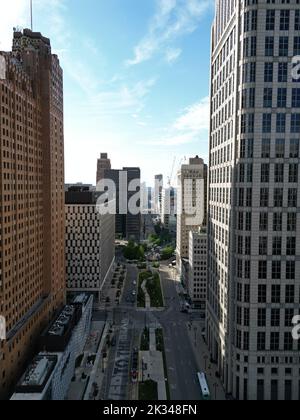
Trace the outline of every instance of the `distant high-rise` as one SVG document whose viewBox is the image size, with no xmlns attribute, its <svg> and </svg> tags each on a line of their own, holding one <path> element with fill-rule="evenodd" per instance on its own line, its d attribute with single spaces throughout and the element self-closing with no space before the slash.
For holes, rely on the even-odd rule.
<svg viewBox="0 0 300 420">
<path fill-rule="evenodd" d="M 206 213 L 206 185 L 207 167 L 202 159 L 197 156 L 195 158 L 191 158 L 188 164 L 182 165 L 178 173 L 178 182 L 177 205 L 178 209 L 177 214 L 177 247 L 176 251 L 177 257 L 177 266 L 181 274 L 182 272 L 182 263 L 189 258 L 189 235 L 190 231 L 198 231 L 201 226 L 206 225 L 205 215 Z"/>
<path fill-rule="evenodd" d="M 282 1 L 239 1 L 217 0 L 216 5 L 216 15 L 212 30 L 210 161 L 208 244 L 208 302 L 207 339 L 212 358 L 218 364 L 219 372 L 227 392 L 241 400 L 299 400 L 300 386 L 299 377 L 300 361 L 299 356 L 300 342 L 292 339 L 292 317 L 299 314 L 300 270 L 300 214 L 299 151 L 300 129 L 300 79 L 293 79 L 292 64 L 293 56 L 300 55 L 300 13 L 298 0 Z"/>
<path fill-rule="evenodd" d="M 121 169 L 108 169 L 104 171 L 104 180 L 113 181 L 116 191 L 115 200 L 116 198 L 116 221 L 115 225 L 116 229 L 116 235 L 126 239 L 132 239 L 139 242 L 141 233 L 141 210 L 140 206 L 141 202 L 140 198 L 136 201 L 139 207 L 138 214 L 132 214 L 129 208 L 129 204 L 131 200 L 134 200 L 134 196 L 140 194 L 140 190 L 141 184 L 140 185 L 141 173 L 140 168 L 129 167 Z M 133 186 L 129 185 L 134 181 L 136 181 L 137 190 L 131 191 Z M 101 190 L 101 186 L 98 185 L 98 190 Z"/>
<path fill-rule="evenodd" d="M 154 180 L 155 180 L 154 192 L 155 202 L 155 210 L 157 214 L 161 215 L 162 209 L 162 202 L 163 182 L 163 175 L 161 174 L 157 174 L 159 175 L 156 175 Z"/>
<path fill-rule="evenodd" d="M 109 158 L 107 153 L 101 153 L 100 158 L 97 162 L 97 167 L 96 186 L 100 180 L 104 179 L 105 170 L 107 170 L 111 169 L 111 162 Z"/>
<path fill-rule="evenodd" d="M 63 74 L 57 55 L 52 55 L 50 41 L 39 33 L 25 30 L 14 34 L 12 52 L 1 52 L 0 56 L 5 58 L 5 78 L 0 80 L 0 186 L 1 190 L 0 225 L 0 315 L 5 316 L 7 327 L 7 338 L 1 345 L 0 370 L 0 396 L 5 397 L 10 391 L 34 345 L 37 336 L 58 308 L 63 305 L 65 298 L 65 264 L 64 241 L 65 232 L 64 213 L 64 138 L 63 115 Z"/>
</svg>

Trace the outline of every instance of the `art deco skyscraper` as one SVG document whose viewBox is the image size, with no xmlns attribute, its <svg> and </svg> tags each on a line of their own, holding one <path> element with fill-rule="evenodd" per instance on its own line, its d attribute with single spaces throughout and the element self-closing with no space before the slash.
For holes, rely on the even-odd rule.
<svg viewBox="0 0 300 420">
<path fill-rule="evenodd" d="M 50 40 L 37 33 L 25 30 L 14 34 L 12 52 L 0 52 L 0 57 L 5 60 L 4 78 L 0 80 L 0 182 L 1 193 L 0 224 L 0 314 L 6 318 L 7 335 L 0 348 L 0 396 L 5 397 L 9 392 L 32 349 L 36 337 L 58 308 L 65 302 L 65 267 L 64 242 L 65 238 L 64 207 L 64 139 L 63 116 L 63 74 L 57 56 L 51 54 Z"/>
<path fill-rule="evenodd" d="M 298 0 L 283 1 L 249 0 L 245 1 L 227 0 L 217 0 L 216 5 L 216 15 L 212 30 L 210 161 L 208 264 L 208 304 L 207 337 L 212 357 L 218 364 L 221 377 L 227 391 L 237 399 L 298 400 L 300 391 L 299 373 L 300 363 L 299 356 L 300 344 L 292 338 L 292 317 L 299 312 L 300 274 L 300 244 L 296 239 L 300 234 L 299 208 L 300 204 L 299 160 L 300 116 L 300 80 L 293 79 L 292 64 L 293 56 L 300 55 L 300 12 Z"/>
<path fill-rule="evenodd" d="M 103 180 L 104 178 L 105 170 L 107 170 L 111 169 L 111 162 L 109 158 L 107 153 L 101 153 L 100 157 L 101 158 L 97 160 L 97 166 L 96 185 L 97 185 L 99 181 Z"/>
</svg>

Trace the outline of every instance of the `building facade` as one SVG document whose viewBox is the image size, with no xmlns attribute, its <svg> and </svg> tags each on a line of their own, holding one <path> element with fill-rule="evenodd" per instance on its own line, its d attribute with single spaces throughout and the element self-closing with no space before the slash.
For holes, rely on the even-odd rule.
<svg viewBox="0 0 300 420">
<path fill-rule="evenodd" d="M 188 279 L 187 290 L 192 303 L 193 308 L 200 310 L 204 315 L 206 310 L 207 284 L 207 233 L 205 227 L 197 232 L 190 232 L 189 237 L 189 260 Z"/>
<path fill-rule="evenodd" d="M 288 2 L 276 0 L 237 1 L 217 0 L 216 5 L 216 15 L 212 30 L 210 160 L 208 264 L 208 293 L 207 338 L 212 357 L 216 362 L 226 390 L 237 399 L 264 400 L 299 400 L 299 354 L 300 344 L 292 338 L 292 317 L 299 312 L 300 272 L 300 245 L 296 239 L 300 235 L 299 195 L 300 81 L 293 78 L 293 57 L 300 54 L 300 20 L 299 1 L 293 0 Z"/>
<path fill-rule="evenodd" d="M 115 215 L 111 214 L 99 214 L 97 207 L 97 198 L 100 195 L 92 191 L 84 191 L 79 187 L 70 187 L 66 195 L 65 214 L 66 212 L 66 283 L 68 291 L 77 293 L 86 292 L 93 293 L 95 297 L 95 301 L 100 301 L 101 295 L 101 291 L 106 280 L 111 277 L 115 259 Z"/>
<path fill-rule="evenodd" d="M 65 300 L 64 209 L 64 139 L 63 116 L 63 73 L 56 55 L 51 54 L 50 40 L 37 33 L 26 30 L 22 32 L 14 32 L 12 52 L 0 52 L 5 61 L 5 77 L 0 80 L 0 216 L 0 314 L 6 319 L 6 340 L 0 343 L 0 397 L 7 397 L 26 359 L 30 354 L 38 334 L 56 310 L 62 306 Z"/>
<path fill-rule="evenodd" d="M 202 159 L 197 156 L 195 158 L 191 158 L 188 164 L 182 165 L 178 175 L 177 209 L 177 246 L 176 250 L 177 266 L 179 272 L 181 275 L 182 267 L 182 260 L 188 261 L 189 255 L 189 235 L 190 231 L 196 231 L 202 226 L 206 224 L 205 216 L 206 210 L 206 194 L 205 190 L 206 182 L 207 167 Z"/>
</svg>

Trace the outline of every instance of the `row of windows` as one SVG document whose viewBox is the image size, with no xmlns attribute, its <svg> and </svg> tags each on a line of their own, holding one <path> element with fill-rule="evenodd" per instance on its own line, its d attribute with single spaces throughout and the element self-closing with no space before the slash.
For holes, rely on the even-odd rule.
<svg viewBox="0 0 300 420">
<path fill-rule="evenodd" d="M 275 97 L 275 93 L 274 89 L 268 87 L 263 89 L 263 108 L 270 108 L 274 107 L 281 108 L 300 108 L 300 88 L 296 88 L 291 90 L 291 97 L 289 97 L 289 93 L 287 88 L 278 88 L 276 92 L 278 97 Z M 242 90 L 242 108 L 256 108 L 256 92 L 255 88 L 251 88 Z"/>
</svg>

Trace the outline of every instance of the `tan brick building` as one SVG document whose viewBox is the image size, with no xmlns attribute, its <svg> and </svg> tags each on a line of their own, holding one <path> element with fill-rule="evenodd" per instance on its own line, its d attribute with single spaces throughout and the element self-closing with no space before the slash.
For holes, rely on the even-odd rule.
<svg viewBox="0 0 300 420">
<path fill-rule="evenodd" d="M 5 57 L 5 78 L 0 80 L 0 219 L 0 315 L 6 318 L 7 340 L 0 343 L 0 398 L 6 398 L 34 348 L 35 338 L 53 315 L 63 304 L 65 299 L 65 274 L 64 235 L 65 231 L 64 200 L 64 146 L 63 123 L 63 74 L 57 56 L 51 54 L 50 41 L 39 33 L 26 30 L 14 33 L 12 52 L 0 53 L 0 57 Z"/>
</svg>

